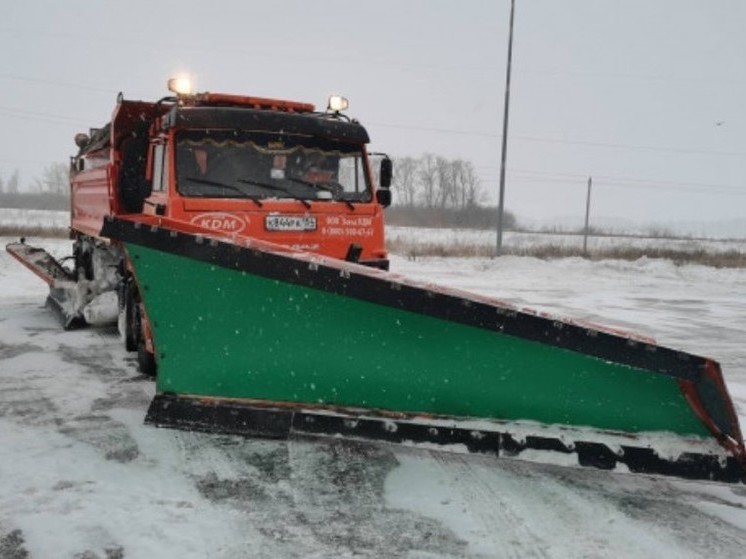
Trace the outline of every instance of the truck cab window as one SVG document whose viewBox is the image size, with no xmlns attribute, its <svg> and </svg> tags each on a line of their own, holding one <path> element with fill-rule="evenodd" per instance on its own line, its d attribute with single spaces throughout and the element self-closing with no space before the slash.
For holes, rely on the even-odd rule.
<svg viewBox="0 0 746 559">
<path fill-rule="evenodd" d="M 372 199 L 370 186 L 365 174 L 366 164 L 361 146 L 302 135 L 229 131 L 213 132 L 191 130 L 177 135 L 176 151 L 177 185 L 180 195 L 192 197 L 231 198 L 285 198 L 315 201 L 329 201 L 366 202 Z"/>
<path fill-rule="evenodd" d="M 168 166 L 165 157 L 165 145 L 161 144 L 155 146 L 154 150 L 153 165 L 153 191 L 166 191 L 168 183 Z"/>
</svg>

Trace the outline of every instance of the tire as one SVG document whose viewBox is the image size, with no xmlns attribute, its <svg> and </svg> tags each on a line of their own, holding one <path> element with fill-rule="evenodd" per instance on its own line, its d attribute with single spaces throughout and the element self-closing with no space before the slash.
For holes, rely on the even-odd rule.
<svg viewBox="0 0 746 559">
<path fill-rule="evenodd" d="M 82 270 L 85 279 L 90 281 L 94 279 L 92 257 L 92 253 L 90 250 L 86 250 L 82 247 L 78 245 L 74 252 L 75 267 L 77 276 L 79 270 Z"/>
<path fill-rule="evenodd" d="M 144 375 L 153 378 L 156 376 L 156 364 L 154 355 L 146 350 L 144 341 L 141 340 L 137 346 L 137 359 L 140 372 Z"/>
</svg>

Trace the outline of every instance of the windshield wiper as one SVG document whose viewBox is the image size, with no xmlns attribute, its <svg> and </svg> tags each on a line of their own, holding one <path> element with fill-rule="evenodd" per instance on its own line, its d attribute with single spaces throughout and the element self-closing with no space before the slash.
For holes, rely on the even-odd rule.
<svg viewBox="0 0 746 559">
<path fill-rule="evenodd" d="M 344 191 L 344 186 L 337 182 L 332 181 L 314 182 L 295 177 L 288 177 L 289 180 L 317 189 L 332 193 L 332 199 L 336 201 L 343 201 L 348 207 L 348 208 L 354 211 L 356 209 L 352 202 L 346 199 L 339 197 L 335 197 L 340 191 Z"/>
<path fill-rule="evenodd" d="M 229 184 L 198 177 L 188 176 L 190 177 L 184 177 L 184 180 L 188 180 L 196 183 L 214 187 L 227 189 L 241 194 L 243 198 L 251 199 L 258 207 L 262 207 L 263 203 L 256 197 L 235 186 Z"/>
<path fill-rule="evenodd" d="M 282 192 L 290 196 L 291 198 L 300 201 L 308 210 L 312 207 L 310 203 L 306 200 L 298 196 L 298 195 L 287 189 L 278 185 L 257 181 L 249 179 L 245 179 L 239 178 L 238 182 L 257 186 L 265 188 L 271 190 Z"/>
</svg>

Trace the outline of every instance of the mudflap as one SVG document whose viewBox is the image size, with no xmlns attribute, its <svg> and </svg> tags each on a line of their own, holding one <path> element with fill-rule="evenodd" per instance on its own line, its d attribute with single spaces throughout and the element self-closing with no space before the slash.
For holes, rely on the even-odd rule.
<svg viewBox="0 0 746 559">
<path fill-rule="evenodd" d="M 730 483 L 746 483 L 742 466 L 735 457 L 698 452 L 683 452 L 671 457 L 661 456 L 651 447 L 634 445 L 635 439 L 626 434 L 623 438 L 626 444 L 612 444 L 589 440 L 569 440 L 566 429 L 558 436 L 526 435 L 525 429 L 511 430 L 509 422 L 495 423 L 487 429 L 481 421 L 482 428 L 441 419 L 399 415 L 373 416 L 368 409 L 361 415 L 326 409 L 315 410 L 288 405 L 274 405 L 270 403 L 249 403 L 210 398 L 185 397 L 165 393 L 154 396 L 144 422 L 155 426 L 184 430 L 278 439 L 288 439 L 297 436 L 319 436 L 414 446 L 422 445 L 444 451 L 478 454 L 540 462 L 554 462 L 547 453 L 562 455 L 561 463 L 565 464 L 574 457 L 578 466 L 627 473 L 670 476 L 686 479 Z"/>
</svg>

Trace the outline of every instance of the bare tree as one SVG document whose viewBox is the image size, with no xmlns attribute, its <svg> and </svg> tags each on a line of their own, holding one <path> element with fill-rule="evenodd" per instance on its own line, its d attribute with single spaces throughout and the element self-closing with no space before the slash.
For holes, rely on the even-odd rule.
<svg viewBox="0 0 746 559">
<path fill-rule="evenodd" d="M 8 194 L 15 194 L 19 192 L 19 183 L 20 181 L 19 176 L 19 172 L 16 168 L 6 182 L 5 189 Z"/>
<path fill-rule="evenodd" d="M 456 160 L 452 162 L 454 174 L 454 194 L 456 201 L 456 207 L 462 209 L 468 209 L 478 206 L 484 194 L 481 188 L 480 182 L 473 165 L 470 161 Z"/>
<path fill-rule="evenodd" d="M 422 201 L 424 206 L 430 208 L 436 207 L 438 183 L 438 177 L 436 161 L 436 157 L 429 153 L 422 156 L 419 171 L 419 175 L 422 188 L 421 193 Z"/>
<path fill-rule="evenodd" d="M 41 179 L 37 178 L 34 181 L 35 190 L 43 194 L 53 194 L 58 195 L 67 194 L 69 187 L 69 183 L 68 166 L 63 163 L 52 163 L 43 170 Z"/>
<path fill-rule="evenodd" d="M 451 161 L 439 156 L 436 160 L 437 188 L 437 208 L 444 209 L 452 206 L 454 198 L 454 169 Z"/>
<path fill-rule="evenodd" d="M 409 157 L 403 157 L 395 161 L 394 188 L 398 191 L 397 198 L 401 200 L 401 205 L 409 207 L 413 207 L 417 204 L 417 199 L 419 180 L 418 174 L 420 165 L 420 160 Z"/>
</svg>

